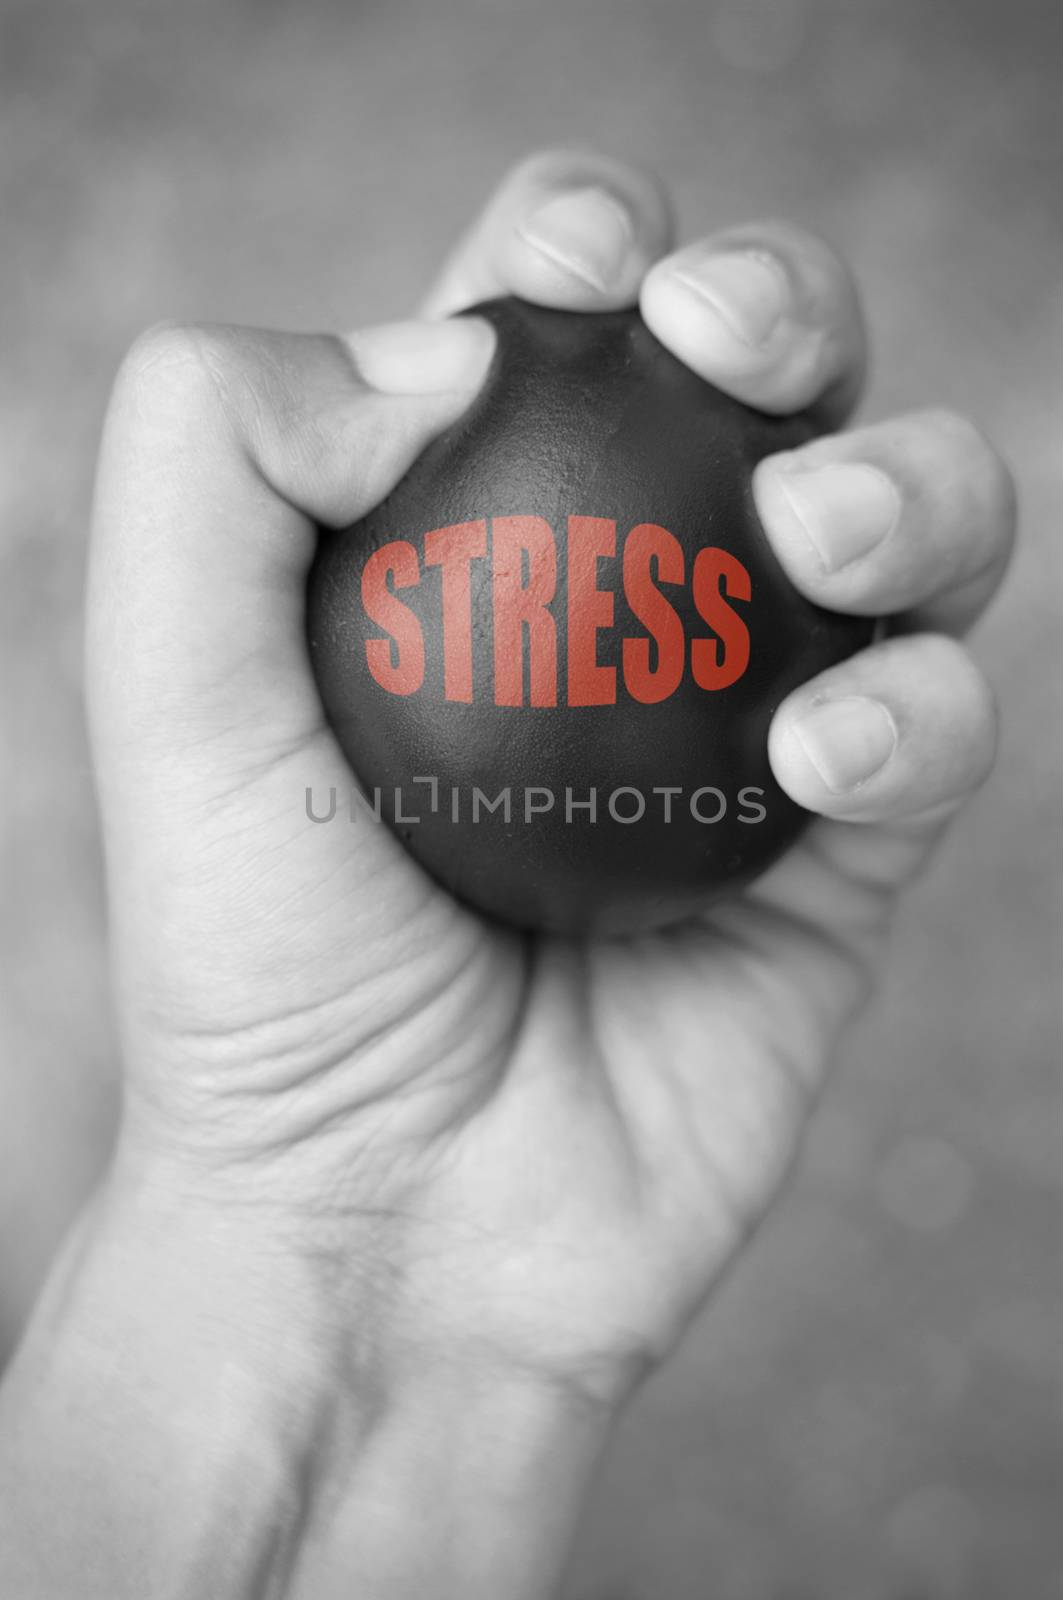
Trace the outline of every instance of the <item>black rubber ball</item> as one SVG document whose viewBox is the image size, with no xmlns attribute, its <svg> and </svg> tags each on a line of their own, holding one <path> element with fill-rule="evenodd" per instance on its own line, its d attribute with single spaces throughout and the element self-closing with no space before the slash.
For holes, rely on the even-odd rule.
<svg viewBox="0 0 1063 1600">
<path fill-rule="evenodd" d="M 668 353 L 634 311 L 589 315 L 547 310 L 508 298 L 474 308 L 497 329 L 498 349 L 484 388 L 461 420 L 430 446 L 388 498 L 358 525 L 321 536 L 308 587 L 308 633 L 312 663 L 326 713 L 366 797 L 357 825 L 374 826 L 373 810 L 396 830 L 414 857 L 447 889 L 485 914 L 519 926 L 565 933 L 638 931 L 682 919 L 761 872 L 793 842 L 808 817 L 776 785 L 767 760 L 767 734 L 773 711 L 793 688 L 870 641 L 871 623 L 826 612 L 799 596 L 775 559 L 757 519 L 750 488 L 754 463 L 811 436 L 809 419 L 772 419 L 720 393 Z"/>
</svg>

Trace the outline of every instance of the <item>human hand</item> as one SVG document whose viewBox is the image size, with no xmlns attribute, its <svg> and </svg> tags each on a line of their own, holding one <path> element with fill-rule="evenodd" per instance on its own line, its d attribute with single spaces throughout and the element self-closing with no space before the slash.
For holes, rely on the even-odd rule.
<svg viewBox="0 0 1063 1600">
<path fill-rule="evenodd" d="M 97 510 L 90 612 L 90 686 L 130 1087 L 129 1139 L 179 1154 L 201 1181 L 233 1185 L 312 1233 L 327 1210 L 330 1246 L 358 1272 L 405 1285 L 386 1315 L 489 1365 L 514 1366 L 612 1398 L 668 1348 L 777 1188 L 842 1026 L 871 985 L 895 891 L 921 866 L 944 821 L 987 773 L 993 750 L 992 697 L 954 633 L 978 611 L 1002 574 L 1012 533 L 1012 499 L 1006 471 L 970 423 L 936 411 L 825 438 L 757 468 L 756 499 L 774 549 L 797 587 L 827 608 L 904 619 L 904 629 L 791 695 L 771 727 L 771 760 L 780 785 L 822 819 L 772 872 L 692 925 L 618 943 L 529 942 L 482 921 L 434 887 L 383 829 L 308 823 L 303 794 L 350 789 L 349 772 L 324 722 L 306 661 L 302 590 L 318 524 L 347 525 L 380 499 L 434 432 L 458 416 L 486 368 L 491 336 L 479 323 L 331 340 L 233 330 L 170 330 L 148 336 L 125 366 L 108 423 Z M 744 225 L 671 253 L 666 202 L 647 179 L 594 156 L 543 156 L 517 170 L 459 249 L 428 305 L 434 315 L 503 291 L 578 310 L 640 302 L 653 331 L 702 375 L 755 406 L 779 412 L 818 403 L 838 423 L 855 399 L 865 355 L 856 296 L 845 270 L 821 243 L 783 224 Z"/>
<path fill-rule="evenodd" d="M 971 423 L 936 411 L 825 438 L 757 467 L 755 497 L 773 547 L 797 588 L 828 608 L 896 619 L 892 635 L 789 696 L 771 726 L 770 752 L 777 781 L 819 819 L 769 874 L 689 925 L 619 942 L 529 940 L 484 922 L 428 881 L 384 828 L 313 825 L 304 793 L 349 790 L 350 776 L 318 703 L 304 644 L 304 584 L 318 530 L 351 524 L 384 495 L 434 434 L 459 416 L 487 370 L 492 338 L 482 323 L 464 321 L 322 339 L 235 329 L 163 329 L 138 344 L 117 383 L 103 446 L 93 540 L 88 646 L 90 712 L 105 834 L 127 1105 L 115 1171 L 165 1215 L 238 1216 L 244 1251 L 314 1263 L 320 1285 L 301 1308 L 285 1301 L 285 1338 L 302 1318 L 343 1383 L 399 1405 L 409 1393 L 509 1396 L 522 1419 L 543 1409 L 554 1462 L 557 1411 L 606 1420 L 647 1367 L 664 1357 L 779 1188 L 843 1027 L 872 987 L 894 898 L 992 762 L 992 695 L 956 635 L 987 601 L 1005 568 L 1015 515 L 1008 473 Z M 583 311 L 640 303 L 649 326 L 684 362 L 738 398 L 777 413 L 816 405 L 830 427 L 842 423 L 858 393 L 865 352 L 856 295 L 844 268 L 820 242 L 781 222 L 731 228 L 672 254 L 667 202 L 649 179 L 594 155 L 552 154 L 517 169 L 454 255 L 426 307 L 433 318 L 498 292 Z M 341 1536 L 319 1571 L 350 1571 L 358 1540 Z M 261 1339 L 278 1338 L 266 1294 Z"/>
</svg>

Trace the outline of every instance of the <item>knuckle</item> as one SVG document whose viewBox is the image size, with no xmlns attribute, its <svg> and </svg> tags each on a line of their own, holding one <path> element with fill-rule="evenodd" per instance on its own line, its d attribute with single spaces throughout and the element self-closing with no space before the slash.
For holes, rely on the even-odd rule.
<svg viewBox="0 0 1063 1600">
<path fill-rule="evenodd" d="M 503 192 L 528 192 L 536 196 L 545 190 L 600 184 L 615 191 L 620 198 L 632 204 L 638 217 L 658 247 L 663 248 L 671 235 L 674 219 L 670 190 L 658 173 L 647 167 L 608 156 L 588 145 L 574 143 L 570 145 L 547 146 L 527 156 L 510 169 L 501 186 Z"/>
<path fill-rule="evenodd" d="M 211 327 L 191 324 L 159 323 L 139 336 L 122 362 L 112 391 L 110 411 L 126 429 L 165 427 L 168 431 L 216 421 L 223 410 L 224 376 L 227 360 L 222 335 Z"/>
<path fill-rule="evenodd" d="M 981 759 L 978 770 L 980 781 L 984 781 L 993 769 L 996 759 L 999 745 L 1001 716 L 998 698 L 991 684 L 983 677 L 982 682 L 983 712 L 982 723 L 983 736 L 981 750 Z"/>
<path fill-rule="evenodd" d="M 126 429 L 163 429 L 168 433 L 231 430 L 245 406 L 247 360 L 239 341 L 239 330 L 208 324 L 163 322 L 149 328 L 137 338 L 121 364 L 111 397 L 111 412 Z"/>
<path fill-rule="evenodd" d="M 957 686 L 962 689 L 965 679 L 975 670 L 973 662 L 964 645 L 950 635 L 938 632 L 927 632 L 911 637 L 911 646 L 918 651 L 919 676 L 929 685 L 946 685 L 950 694 Z"/>
<path fill-rule="evenodd" d="M 963 717 L 964 724 L 981 740 L 984 736 L 991 746 L 995 744 L 998 710 L 996 695 L 987 677 L 962 642 L 948 635 L 935 633 L 924 635 L 922 640 L 923 668 L 927 681 L 937 683 Z"/>
<path fill-rule="evenodd" d="M 1006 560 L 1014 543 L 1018 520 L 1018 497 L 1016 481 L 1010 466 L 1001 452 L 987 439 L 986 443 L 985 468 L 987 479 L 987 495 L 1002 548 L 1002 556 Z"/>
<path fill-rule="evenodd" d="M 916 417 L 917 424 L 929 431 L 944 448 L 959 454 L 967 454 L 981 450 L 983 440 L 979 429 L 967 415 L 947 406 L 931 406 Z"/>
<path fill-rule="evenodd" d="M 766 220 L 749 232 L 758 232 L 766 246 L 775 250 L 789 265 L 807 314 L 815 321 L 826 323 L 856 320 L 859 315 L 859 301 L 854 275 L 841 253 L 823 237 L 795 223 L 779 220 Z"/>
<path fill-rule="evenodd" d="M 780 358 L 790 383 L 773 398 L 787 410 L 820 400 L 826 416 L 846 417 L 861 387 L 867 363 L 867 328 L 857 283 L 844 258 L 821 237 L 787 221 L 766 220 L 717 235 L 724 246 L 763 250 L 778 261 L 788 280 L 789 314 L 784 325 L 788 330 Z"/>
<path fill-rule="evenodd" d="M 995 691 L 987 676 L 969 653 L 960 646 L 965 676 L 965 682 L 974 724 L 994 736 L 999 720 L 999 706 Z"/>
<path fill-rule="evenodd" d="M 925 419 L 938 439 L 940 446 L 962 469 L 964 478 L 973 488 L 997 539 L 999 560 L 1006 560 L 1014 540 L 1018 514 L 1017 490 L 1012 470 L 998 447 L 979 423 L 964 413 L 943 406 L 925 414 Z"/>
<path fill-rule="evenodd" d="M 139 335 L 124 358 L 119 374 L 119 385 L 141 389 L 170 388 L 199 380 L 202 374 L 201 330 L 195 326 L 161 321 Z"/>
<path fill-rule="evenodd" d="M 822 236 L 798 224 L 790 222 L 779 222 L 772 225 L 777 233 L 781 242 L 795 257 L 805 258 L 836 285 L 847 286 L 851 278 L 849 268 L 838 250 Z"/>
<path fill-rule="evenodd" d="M 928 727 L 936 729 L 933 748 L 940 766 L 941 778 L 951 793 L 964 794 L 978 788 L 990 774 L 996 758 L 1000 721 L 997 697 L 990 682 L 962 643 L 946 635 L 929 632 L 918 639 L 917 675 L 924 709 L 918 715 L 919 722 L 926 718 Z"/>
<path fill-rule="evenodd" d="M 917 424 L 928 430 L 937 442 L 939 448 L 969 466 L 997 460 L 997 452 L 981 427 L 968 415 L 947 406 L 937 406 L 922 413 L 916 418 Z"/>
<path fill-rule="evenodd" d="M 969 787 L 978 787 L 987 779 L 994 765 L 998 746 L 1000 717 L 997 697 L 989 681 L 968 656 L 964 688 L 966 700 L 966 716 L 961 726 L 966 726 L 966 772 Z"/>
<path fill-rule="evenodd" d="M 544 147 L 527 155 L 514 165 L 503 182 L 503 188 L 538 188 L 562 179 L 570 179 L 574 169 L 598 162 L 594 152 L 576 145 L 568 146 L 558 145 Z"/>
</svg>

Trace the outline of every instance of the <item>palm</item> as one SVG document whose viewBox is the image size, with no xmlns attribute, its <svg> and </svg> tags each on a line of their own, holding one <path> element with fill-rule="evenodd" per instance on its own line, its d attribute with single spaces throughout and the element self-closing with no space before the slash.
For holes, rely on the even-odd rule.
<svg viewBox="0 0 1063 1600">
<path fill-rule="evenodd" d="M 477 1314 L 477 1336 L 507 1346 L 515 1336 L 566 1372 L 586 1361 L 593 1341 L 653 1349 L 670 1340 L 766 1204 L 784 1174 L 839 1027 L 863 995 L 889 906 L 886 886 L 915 845 L 861 830 L 858 880 L 845 869 L 850 829 L 819 822 L 781 864 L 743 895 L 722 903 L 699 923 L 621 942 L 527 941 L 475 918 L 431 886 L 383 829 L 336 820 L 332 825 L 295 829 L 278 871 L 260 883 L 261 904 L 244 925 L 262 930 L 257 950 L 238 947 L 218 989 L 229 1013 L 234 976 L 245 974 L 257 996 L 271 978 L 282 1033 L 290 992 L 301 1038 L 308 1007 L 318 1022 L 313 1051 L 293 1059 L 225 1052 L 225 1082 L 212 1073 L 203 1087 L 244 1095 L 243 1138 L 261 1124 L 276 1138 L 278 1076 L 294 1129 L 321 1131 L 301 1144 L 308 1170 L 334 1195 L 339 1175 L 345 1214 L 356 1228 L 367 1210 L 402 1218 L 402 1242 L 418 1263 L 419 1291 L 446 1303 L 446 1286 L 459 1281 L 467 1304 L 491 1303 L 491 1327 Z M 298 767 L 318 772 L 317 792 L 350 784 L 329 734 L 317 728 Z M 234 800 L 202 808 L 207 834 L 192 845 L 209 859 L 232 834 L 231 804 L 246 823 L 249 793 L 241 785 Z M 266 830 L 295 798 L 287 759 L 256 786 L 256 809 Z M 229 891 L 255 876 L 256 859 L 233 863 Z M 262 840 L 262 829 L 241 828 L 241 839 Z"/>
<path fill-rule="evenodd" d="M 722 902 L 699 922 L 626 941 L 529 941 L 477 919 L 432 885 L 385 830 L 368 821 L 307 825 L 304 812 L 307 779 L 317 799 L 350 791 L 350 774 L 326 729 L 318 723 L 262 772 L 262 751 L 252 752 L 248 768 L 197 790 L 182 822 L 182 878 L 213 885 L 212 928 L 228 931 L 204 952 L 199 919 L 185 931 L 174 907 L 161 920 L 178 934 L 161 948 L 170 992 L 181 1012 L 166 1018 L 168 1034 L 199 1040 L 194 1078 L 165 1061 L 154 1094 L 197 1093 L 200 1128 L 229 1128 L 244 1146 L 277 1141 L 278 1118 L 304 1163 L 309 1192 L 340 1183 L 349 1215 L 384 1206 L 432 1233 L 431 1258 L 494 1285 L 509 1271 L 546 1303 L 578 1311 L 614 1305 L 614 1323 L 663 1337 L 702 1295 L 784 1174 L 840 1025 L 863 994 L 889 906 L 888 888 L 920 846 L 884 831 L 861 830 L 856 851 L 847 825 L 817 822 L 782 862 L 744 894 Z M 218 1096 L 241 1105 L 240 1118 L 217 1118 Z"/>
<path fill-rule="evenodd" d="M 527 1339 L 529 1295 L 548 1312 L 534 1328 L 535 1350 L 552 1352 L 563 1366 L 581 1347 L 581 1335 L 606 1327 L 641 1350 L 669 1342 L 768 1202 L 788 1165 L 836 1034 L 865 992 L 889 904 L 886 894 L 846 878 L 824 855 L 822 830 L 757 887 L 694 926 L 620 943 L 539 943 L 528 957 L 526 982 L 504 1053 L 491 1055 L 482 1032 L 466 1043 L 479 1071 L 451 1081 L 450 1120 L 435 1138 L 423 1216 L 449 1264 L 460 1253 L 463 1274 L 482 1273 L 497 1293 L 509 1274 L 522 1312 L 514 1321 Z M 802 897 L 815 879 L 817 916 L 832 917 L 832 934 L 810 919 Z"/>
</svg>

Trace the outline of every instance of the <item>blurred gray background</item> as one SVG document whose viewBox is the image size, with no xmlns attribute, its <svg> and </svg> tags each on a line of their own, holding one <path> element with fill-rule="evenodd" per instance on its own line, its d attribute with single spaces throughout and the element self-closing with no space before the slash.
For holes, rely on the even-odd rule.
<svg viewBox="0 0 1063 1600">
<path fill-rule="evenodd" d="M 850 1045 L 790 1195 L 671 1366 L 649 1386 L 619 1437 L 574 1563 L 569 1600 L 1058 1600 L 1063 1593 L 1063 1137 L 1060 848 L 1063 745 L 1060 723 L 1063 457 L 1063 7 L 970 0 L 536 0 L 184 0 L 184 4 L 0 0 L 0 650 L 3 852 L 0 1114 L 0 1355 L 10 1349 L 57 1239 L 104 1159 L 114 1114 L 115 1059 L 107 1000 L 100 865 L 81 702 L 80 605 L 93 456 L 108 386 L 123 350 L 143 325 L 167 316 L 325 327 L 404 313 L 428 281 L 436 260 L 510 162 L 543 143 L 589 142 L 658 167 L 674 184 L 685 232 L 777 211 L 823 231 L 853 259 L 864 287 L 877 357 L 865 418 L 936 400 L 971 410 L 1004 447 L 1020 477 L 1025 543 L 1004 595 L 976 640 L 1006 713 L 1001 768 L 905 907 L 886 990 Z"/>
</svg>

